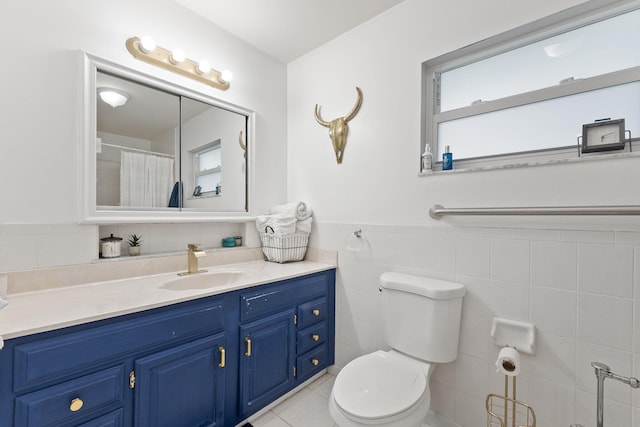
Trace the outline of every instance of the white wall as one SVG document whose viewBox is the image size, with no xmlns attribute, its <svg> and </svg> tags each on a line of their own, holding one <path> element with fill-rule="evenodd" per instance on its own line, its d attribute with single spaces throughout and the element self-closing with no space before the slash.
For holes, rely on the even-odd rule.
<svg viewBox="0 0 640 427">
<path fill-rule="evenodd" d="M 245 153 L 237 142 L 241 131 L 244 139 L 246 124 L 246 117 L 232 112 L 216 108 L 209 108 L 182 125 L 182 173 L 185 191 L 184 204 L 186 208 L 210 208 L 216 211 L 225 212 L 231 212 L 244 209 L 246 197 L 245 184 Z M 219 196 L 198 198 L 192 197 L 194 187 L 195 189 L 193 152 L 216 140 L 220 142 L 221 159 L 222 169 L 221 178 L 222 191 Z"/>
<path fill-rule="evenodd" d="M 256 208 L 259 213 L 285 200 L 286 168 L 272 168 L 273 164 L 284 164 L 286 148 L 286 66 L 169 0 L 114 1 L 34 0 L 30 1 L 6 0 L 0 4 L 0 39 L 4 40 L 3 54 L 5 58 L 0 87 L 3 95 L 0 99 L 0 196 L 0 271 L 6 271 L 89 262 L 97 256 L 98 227 L 76 224 L 76 88 L 78 84 L 78 49 L 132 68 L 256 111 L 256 153 L 259 160 L 256 173 Z M 207 58 L 215 68 L 232 70 L 234 77 L 230 90 L 223 92 L 134 59 L 125 48 L 126 38 L 151 34 L 162 47 L 182 46 L 191 58 Z M 170 230 L 180 247 L 187 246 L 181 240 L 179 227 Z M 59 247 L 71 248 L 60 252 Z"/>
<path fill-rule="evenodd" d="M 601 360 L 623 375 L 640 374 L 640 287 L 640 247 L 638 218 L 455 218 L 435 221 L 426 214 L 434 203 L 452 207 L 495 206 L 640 204 L 638 158 L 631 158 L 419 177 L 421 62 L 580 3 L 572 0 L 534 2 L 497 0 L 479 2 L 406 0 L 398 6 L 288 65 L 288 199 L 304 199 L 313 206 L 316 223 L 310 245 L 339 251 L 337 303 L 337 367 L 360 355 L 382 347 L 377 282 L 381 271 L 402 271 L 459 281 L 466 286 L 458 361 L 437 368 L 432 381 L 432 407 L 440 414 L 467 427 L 486 426 L 484 399 L 489 392 L 502 392 L 502 382 L 493 365 L 498 349 L 491 342 L 489 330 L 492 317 L 504 317 L 536 323 L 538 336 L 537 354 L 525 357 L 518 395 L 533 405 L 539 417 L 538 427 L 565 427 L 572 423 L 595 426 L 595 378 L 588 362 Z M 313 106 L 320 103 L 325 121 L 347 114 L 355 101 L 355 85 L 363 89 L 363 105 L 352 122 L 342 165 L 337 165 L 326 129 L 314 121 Z M 622 384 L 607 383 L 606 422 L 616 426 L 640 426 L 640 395 Z M 367 244 L 361 253 L 345 250 L 345 240 L 360 228 Z"/>
<path fill-rule="evenodd" d="M 427 210 L 435 204 L 454 207 L 478 206 L 604 204 L 640 204 L 640 196 L 633 184 L 640 176 L 639 160 L 561 164 L 554 166 L 419 178 L 421 74 L 421 62 L 582 2 L 577 0 L 532 2 L 499 0 L 483 1 L 480 8 L 476 2 L 427 2 L 419 0 L 407 0 L 398 6 L 288 65 L 288 79 L 289 199 L 305 198 L 317 208 L 317 220 L 343 222 L 354 221 L 389 224 L 422 224 L 428 221 Z M 342 164 L 337 166 L 327 129 L 314 122 L 313 105 L 320 104 L 325 121 L 349 113 L 355 101 L 355 85 L 363 89 L 363 104 L 358 114 L 349 124 L 349 135 Z M 618 227 L 620 223 L 639 227 L 636 220 L 605 223 L 606 227 Z M 582 124 L 576 124 L 576 135 Z"/>
</svg>

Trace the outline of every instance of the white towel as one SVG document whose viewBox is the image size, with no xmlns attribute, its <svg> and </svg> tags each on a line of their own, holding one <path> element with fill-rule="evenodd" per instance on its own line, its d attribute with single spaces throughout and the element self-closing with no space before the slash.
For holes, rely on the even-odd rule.
<svg viewBox="0 0 640 427">
<path fill-rule="evenodd" d="M 305 220 L 299 221 L 297 221 L 296 226 L 296 233 L 301 233 L 310 234 L 311 232 L 311 228 L 313 219 L 314 218 L 310 217 Z"/>
<path fill-rule="evenodd" d="M 267 228 L 269 227 L 273 230 L 273 234 L 280 236 L 282 235 L 293 234 L 296 232 L 296 219 L 294 216 L 282 214 L 275 214 L 273 215 L 264 215 L 256 217 L 256 227 L 259 233 L 265 233 Z"/>
<path fill-rule="evenodd" d="M 301 221 L 310 218 L 313 214 L 313 210 L 305 203 L 301 201 L 298 201 L 272 207 L 270 213 L 273 214 L 285 214 L 294 216 L 297 220 Z"/>
</svg>

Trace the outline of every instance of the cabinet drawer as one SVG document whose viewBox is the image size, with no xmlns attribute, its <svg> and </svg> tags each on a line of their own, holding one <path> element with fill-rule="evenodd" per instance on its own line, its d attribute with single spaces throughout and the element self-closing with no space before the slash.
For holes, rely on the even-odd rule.
<svg viewBox="0 0 640 427">
<path fill-rule="evenodd" d="M 59 376 L 90 365 L 113 359 L 122 354 L 129 353 L 164 344 L 183 338 L 208 331 L 216 331 L 224 328 L 224 307 L 223 300 L 208 301 L 146 315 L 142 319 L 134 321 L 125 320 L 59 336 L 15 346 L 14 373 L 14 390 L 19 391 L 28 387 L 40 385 Z"/>
<path fill-rule="evenodd" d="M 301 354 L 313 348 L 318 345 L 323 344 L 326 340 L 326 336 L 327 332 L 326 322 L 323 322 L 297 332 L 297 354 Z"/>
<path fill-rule="evenodd" d="M 250 291 L 241 293 L 241 321 L 245 321 L 252 320 L 267 315 L 272 314 L 295 305 L 298 301 L 303 301 L 318 297 L 327 293 L 329 280 L 327 273 L 323 273 L 306 277 L 294 279 L 275 285 L 267 285 L 254 288 Z"/>
<path fill-rule="evenodd" d="M 122 408 L 117 410 L 103 416 L 99 417 L 87 422 L 80 425 L 77 427 L 124 427 L 124 412 Z"/>
<path fill-rule="evenodd" d="M 301 328 L 307 328 L 306 327 L 326 319 L 327 313 L 327 300 L 325 296 L 305 303 L 298 306 L 298 327 Z"/>
<path fill-rule="evenodd" d="M 124 386 L 126 382 L 124 365 L 118 366 L 24 395 L 16 398 L 15 407 L 15 425 L 19 427 L 30 427 L 62 424 L 71 425 L 75 424 L 75 420 L 112 405 L 122 404 L 124 399 Z"/>
<path fill-rule="evenodd" d="M 327 367 L 327 362 L 328 358 L 327 353 L 327 348 L 326 343 L 298 357 L 296 362 L 297 372 L 297 377 L 298 381 L 302 380 L 314 374 Z"/>
</svg>

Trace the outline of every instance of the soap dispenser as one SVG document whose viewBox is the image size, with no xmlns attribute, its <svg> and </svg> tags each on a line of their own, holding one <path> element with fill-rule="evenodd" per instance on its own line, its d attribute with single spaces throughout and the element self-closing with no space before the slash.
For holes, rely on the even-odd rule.
<svg viewBox="0 0 640 427">
<path fill-rule="evenodd" d="M 421 168 L 422 173 L 428 173 L 432 171 L 433 161 L 433 155 L 431 152 L 430 147 L 428 144 L 425 146 L 425 150 L 422 155 L 422 159 Z"/>
<path fill-rule="evenodd" d="M 445 146 L 445 152 L 443 153 L 442 166 L 442 170 L 451 170 L 453 165 L 453 157 L 449 146 Z"/>
</svg>

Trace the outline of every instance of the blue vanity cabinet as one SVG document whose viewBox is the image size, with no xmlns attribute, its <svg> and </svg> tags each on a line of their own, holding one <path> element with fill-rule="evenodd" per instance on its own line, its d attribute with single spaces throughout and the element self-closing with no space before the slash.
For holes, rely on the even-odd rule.
<svg viewBox="0 0 640 427">
<path fill-rule="evenodd" d="M 333 329 L 332 324 L 329 319 L 333 320 L 333 307 L 330 307 L 328 296 L 324 296 L 298 305 L 297 310 L 297 347 L 296 370 L 299 381 L 305 380 L 329 365 L 333 363 Z M 328 332 L 331 330 L 331 338 Z"/>
<path fill-rule="evenodd" d="M 139 427 L 212 426 L 221 426 L 224 415 L 224 395 L 226 358 L 225 333 L 220 333 L 149 355 L 136 360 L 134 364 L 135 380 L 135 393 L 134 424 Z"/>
<path fill-rule="evenodd" d="M 253 408 L 261 408 L 273 401 L 286 392 L 293 388 L 294 380 L 295 335 L 294 310 L 290 309 L 240 327 L 241 342 L 243 350 L 240 359 L 240 372 L 241 412 L 244 416 L 254 412 Z"/>
<path fill-rule="evenodd" d="M 113 427 L 179 425 L 173 422 L 177 418 L 191 420 L 205 420 L 202 425 L 223 426 L 227 367 L 220 366 L 223 347 L 226 353 L 227 339 L 225 329 L 229 323 L 236 324 L 237 309 L 227 308 L 234 300 L 232 296 L 225 294 L 123 316 L 9 340 L 0 352 L 0 426 L 29 427 L 58 426 Z"/>
<path fill-rule="evenodd" d="M 26 427 L 61 426 L 94 427 L 183 427 L 199 426 L 218 427 L 235 425 L 291 390 L 305 380 L 333 363 L 335 319 L 334 299 L 335 269 L 308 275 L 79 325 L 7 340 L 0 352 L 0 426 Z"/>
<path fill-rule="evenodd" d="M 244 419 L 291 390 L 301 383 L 334 363 L 335 307 L 335 269 L 303 277 L 248 289 L 240 293 L 240 345 L 243 350 L 240 362 L 240 418 Z"/>
</svg>

